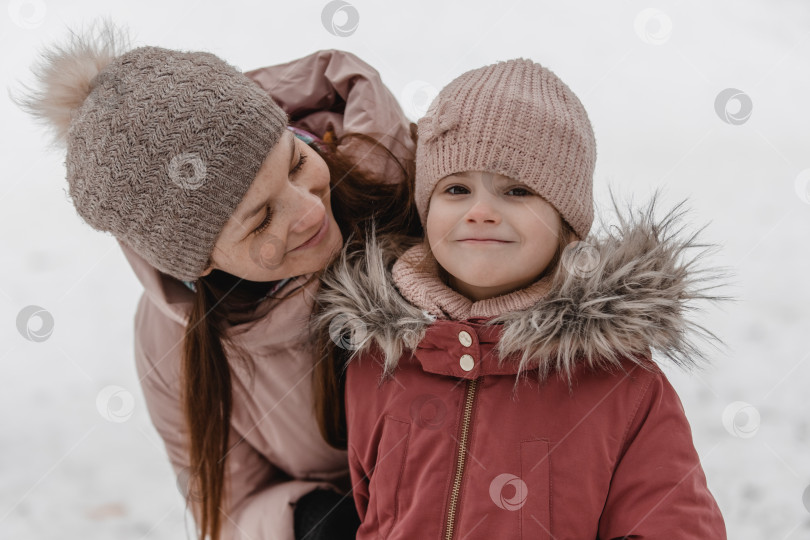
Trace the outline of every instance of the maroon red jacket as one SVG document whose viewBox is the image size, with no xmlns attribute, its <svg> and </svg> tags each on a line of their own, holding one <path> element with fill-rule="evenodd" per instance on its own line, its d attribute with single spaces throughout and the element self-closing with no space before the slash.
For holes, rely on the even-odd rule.
<svg viewBox="0 0 810 540">
<path fill-rule="evenodd" d="M 356 538 L 421 539 L 595 539 L 725 540 L 724 520 L 706 482 L 681 400 L 649 352 L 654 349 L 685 367 L 693 367 L 702 355 L 688 339 L 697 327 L 684 317 L 686 300 L 704 297 L 697 289 L 707 278 L 693 279 L 676 257 L 695 242 L 667 234 L 671 221 L 654 222 L 649 214 L 629 219 L 600 237 L 586 239 L 598 255 L 594 273 L 568 273 L 562 264 L 550 292 L 528 310 L 460 321 L 433 317 L 425 306 L 412 305 L 399 292 L 389 273 L 395 251 L 381 239 L 371 239 L 364 253 L 344 253 L 325 278 L 316 301 L 325 306 L 315 320 L 354 352 L 348 366 L 345 389 L 349 454 L 354 498 L 362 523 Z"/>
</svg>

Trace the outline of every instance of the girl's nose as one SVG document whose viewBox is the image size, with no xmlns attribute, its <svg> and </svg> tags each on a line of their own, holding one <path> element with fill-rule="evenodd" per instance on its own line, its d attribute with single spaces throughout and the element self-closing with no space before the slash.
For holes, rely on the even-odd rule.
<svg viewBox="0 0 810 540">
<path fill-rule="evenodd" d="M 481 222 L 488 222 L 499 223 L 501 219 L 500 213 L 491 200 L 486 195 L 481 197 L 477 197 L 472 206 L 468 211 L 465 218 L 470 221 Z"/>
</svg>

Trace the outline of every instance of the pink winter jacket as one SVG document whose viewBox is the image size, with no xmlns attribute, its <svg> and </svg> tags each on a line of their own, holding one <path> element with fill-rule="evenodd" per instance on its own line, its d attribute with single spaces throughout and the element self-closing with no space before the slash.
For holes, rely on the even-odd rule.
<svg viewBox="0 0 810 540">
<path fill-rule="evenodd" d="M 446 286 L 437 275 L 435 260 L 418 244 L 397 257 L 388 242 L 370 237 L 363 253 L 344 253 L 323 279 L 317 300 L 323 308 L 313 319 L 314 328 L 328 328 L 349 356 L 345 390 L 348 444 L 354 500 L 362 522 L 356 539 L 399 539 L 667 540 L 726 540 L 724 520 L 706 481 L 680 399 L 649 353 L 653 348 L 686 366 L 695 365 L 699 351 L 688 340 L 693 326 L 685 317 L 685 300 L 704 297 L 699 291 L 705 278 L 694 278 L 677 259 L 693 243 L 669 234 L 667 219 L 655 224 L 648 214 L 637 222 L 631 217 L 601 237 L 588 237 L 597 266 L 582 266 L 583 259 L 564 259 L 558 273 L 527 288 L 475 303 Z M 424 258 L 432 263 L 427 271 L 416 264 Z"/>
<path fill-rule="evenodd" d="M 283 303 L 246 333 L 241 325 L 230 329 L 235 342 L 249 352 L 256 367 L 253 381 L 235 362 L 232 422 L 229 446 L 235 444 L 226 461 L 226 488 L 233 494 L 223 524 L 223 540 L 246 538 L 257 540 L 293 540 L 293 505 L 301 496 L 316 488 L 332 485 L 348 491 L 348 465 L 346 452 L 333 449 L 322 439 L 314 417 L 311 381 L 313 356 L 304 349 L 307 319 L 312 311 L 314 293 L 319 283 L 313 282 L 304 294 L 298 294 Z M 338 136 L 348 131 L 376 136 L 401 158 L 413 159 L 414 146 L 410 136 L 410 123 L 393 95 L 382 82 L 377 71 L 353 54 L 337 50 L 323 50 L 291 62 L 246 72 L 290 115 L 292 125 L 322 137 L 330 121 Z M 181 475 L 188 466 L 186 429 L 181 410 L 181 351 L 191 294 L 183 283 L 154 269 L 126 246 L 120 245 L 145 290 L 138 305 L 135 320 L 135 359 L 150 417 L 163 440 L 175 473 Z M 285 285 L 292 288 L 310 276 L 303 276 Z M 351 155 L 354 149 L 340 146 L 339 151 Z"/>
</svg>

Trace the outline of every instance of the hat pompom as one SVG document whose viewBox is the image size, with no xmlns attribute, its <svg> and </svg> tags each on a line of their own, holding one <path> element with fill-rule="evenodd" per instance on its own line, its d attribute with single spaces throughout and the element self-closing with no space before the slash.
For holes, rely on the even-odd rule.
<svg viewBox="0 0 810 540">
<path fill-rule="evenodd" d="M 91 82 L 114 58 L 130 48 L 130 39 L 126 30 L 119 28 L 107 18 L 92 23 L 88 30 L 80 33 L 70 30 L 71 35 L 67 45 L 54 45 L 41 52 L 41 62 L 33 68 L 39 88 L 34 90 L 24 85 L 26 90 L 20 98 L 9 93 L 10 98 L 17 106 L 49 127 L 53 135 L 53 145 L 64 149 L 70 123 L 74 113 L 82 104 L 93 89 Z"/>
</svg>

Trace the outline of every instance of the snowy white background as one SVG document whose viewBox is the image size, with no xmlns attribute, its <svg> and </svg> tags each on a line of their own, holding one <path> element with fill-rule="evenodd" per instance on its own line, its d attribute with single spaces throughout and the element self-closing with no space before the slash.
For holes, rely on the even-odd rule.
<svg viewBox="0 0 810 540">
<path fill-rule="evenodd" d="M 33 81 L 28 69 L 41 47 L 68 35 L 66 30 L 105 14 L 129 26 L 136 44 L 211 51 L 244 70 L 295 59 L 322 48 L 348 49 L 375 66 L 414 121 L 423 113 L 436 90 L 464 71 L 507 58 L 529 57 L 551 68 L 577 93 L 589 112 L 599 144 L 594 189 L 598 207 L 605 210 L 608 180 L 623 197 L 643 201 L 660 186 L 669 204 L 688 197 L 695 228 L 709 222 L 703 239 L 723 246 L 711 262 L 729 267 L 736 275 L 726 293 L 739 297 L 738 303 L 706 307 L 699 321 L 727 342 L 728 350 L 706 349 L 713 367 L 690 375 L 664 367 L 683 402 L 710 487 L 726 519 L 729 539 L 810 539 L 810 442 L 809 409 L 810 254 L 810 3 L 804 0 L 634 1 L 543 2 L 538 1 L 468 2 L 351 0 L 360 24 L 345 38 L 329 32 L 320 17 L 327 1 L 223 2 L 5 0 L 0 16 L 0 63 L 3 88 Z M 151 426 L 133 365 L 132 320 L 141 287 L 112 238 L 83 224 L 66 198 L 63 155 L 45 152 L 45 132 L 12 105 L 4 92 L 0 99 L 0 232 L 0 538 L 167 539 L 185 538 L 183 503 L 160 440 Z M 15 324 L 21 309 L 38 305 L 54 316 L 54 333 L 42 343 L 25 340 Z M 746 95 L 752 101 L 751 115 L 734 125 L 720 115 L 739 115 Z M 728 87 L 745 94 L 716 108 L 716 97 Z M 121 422 L 110 421 L 109 411 L 122 413 Z M 347 20 L 345 11 L 335 16 L 338 27 Z"/>
</svg>

